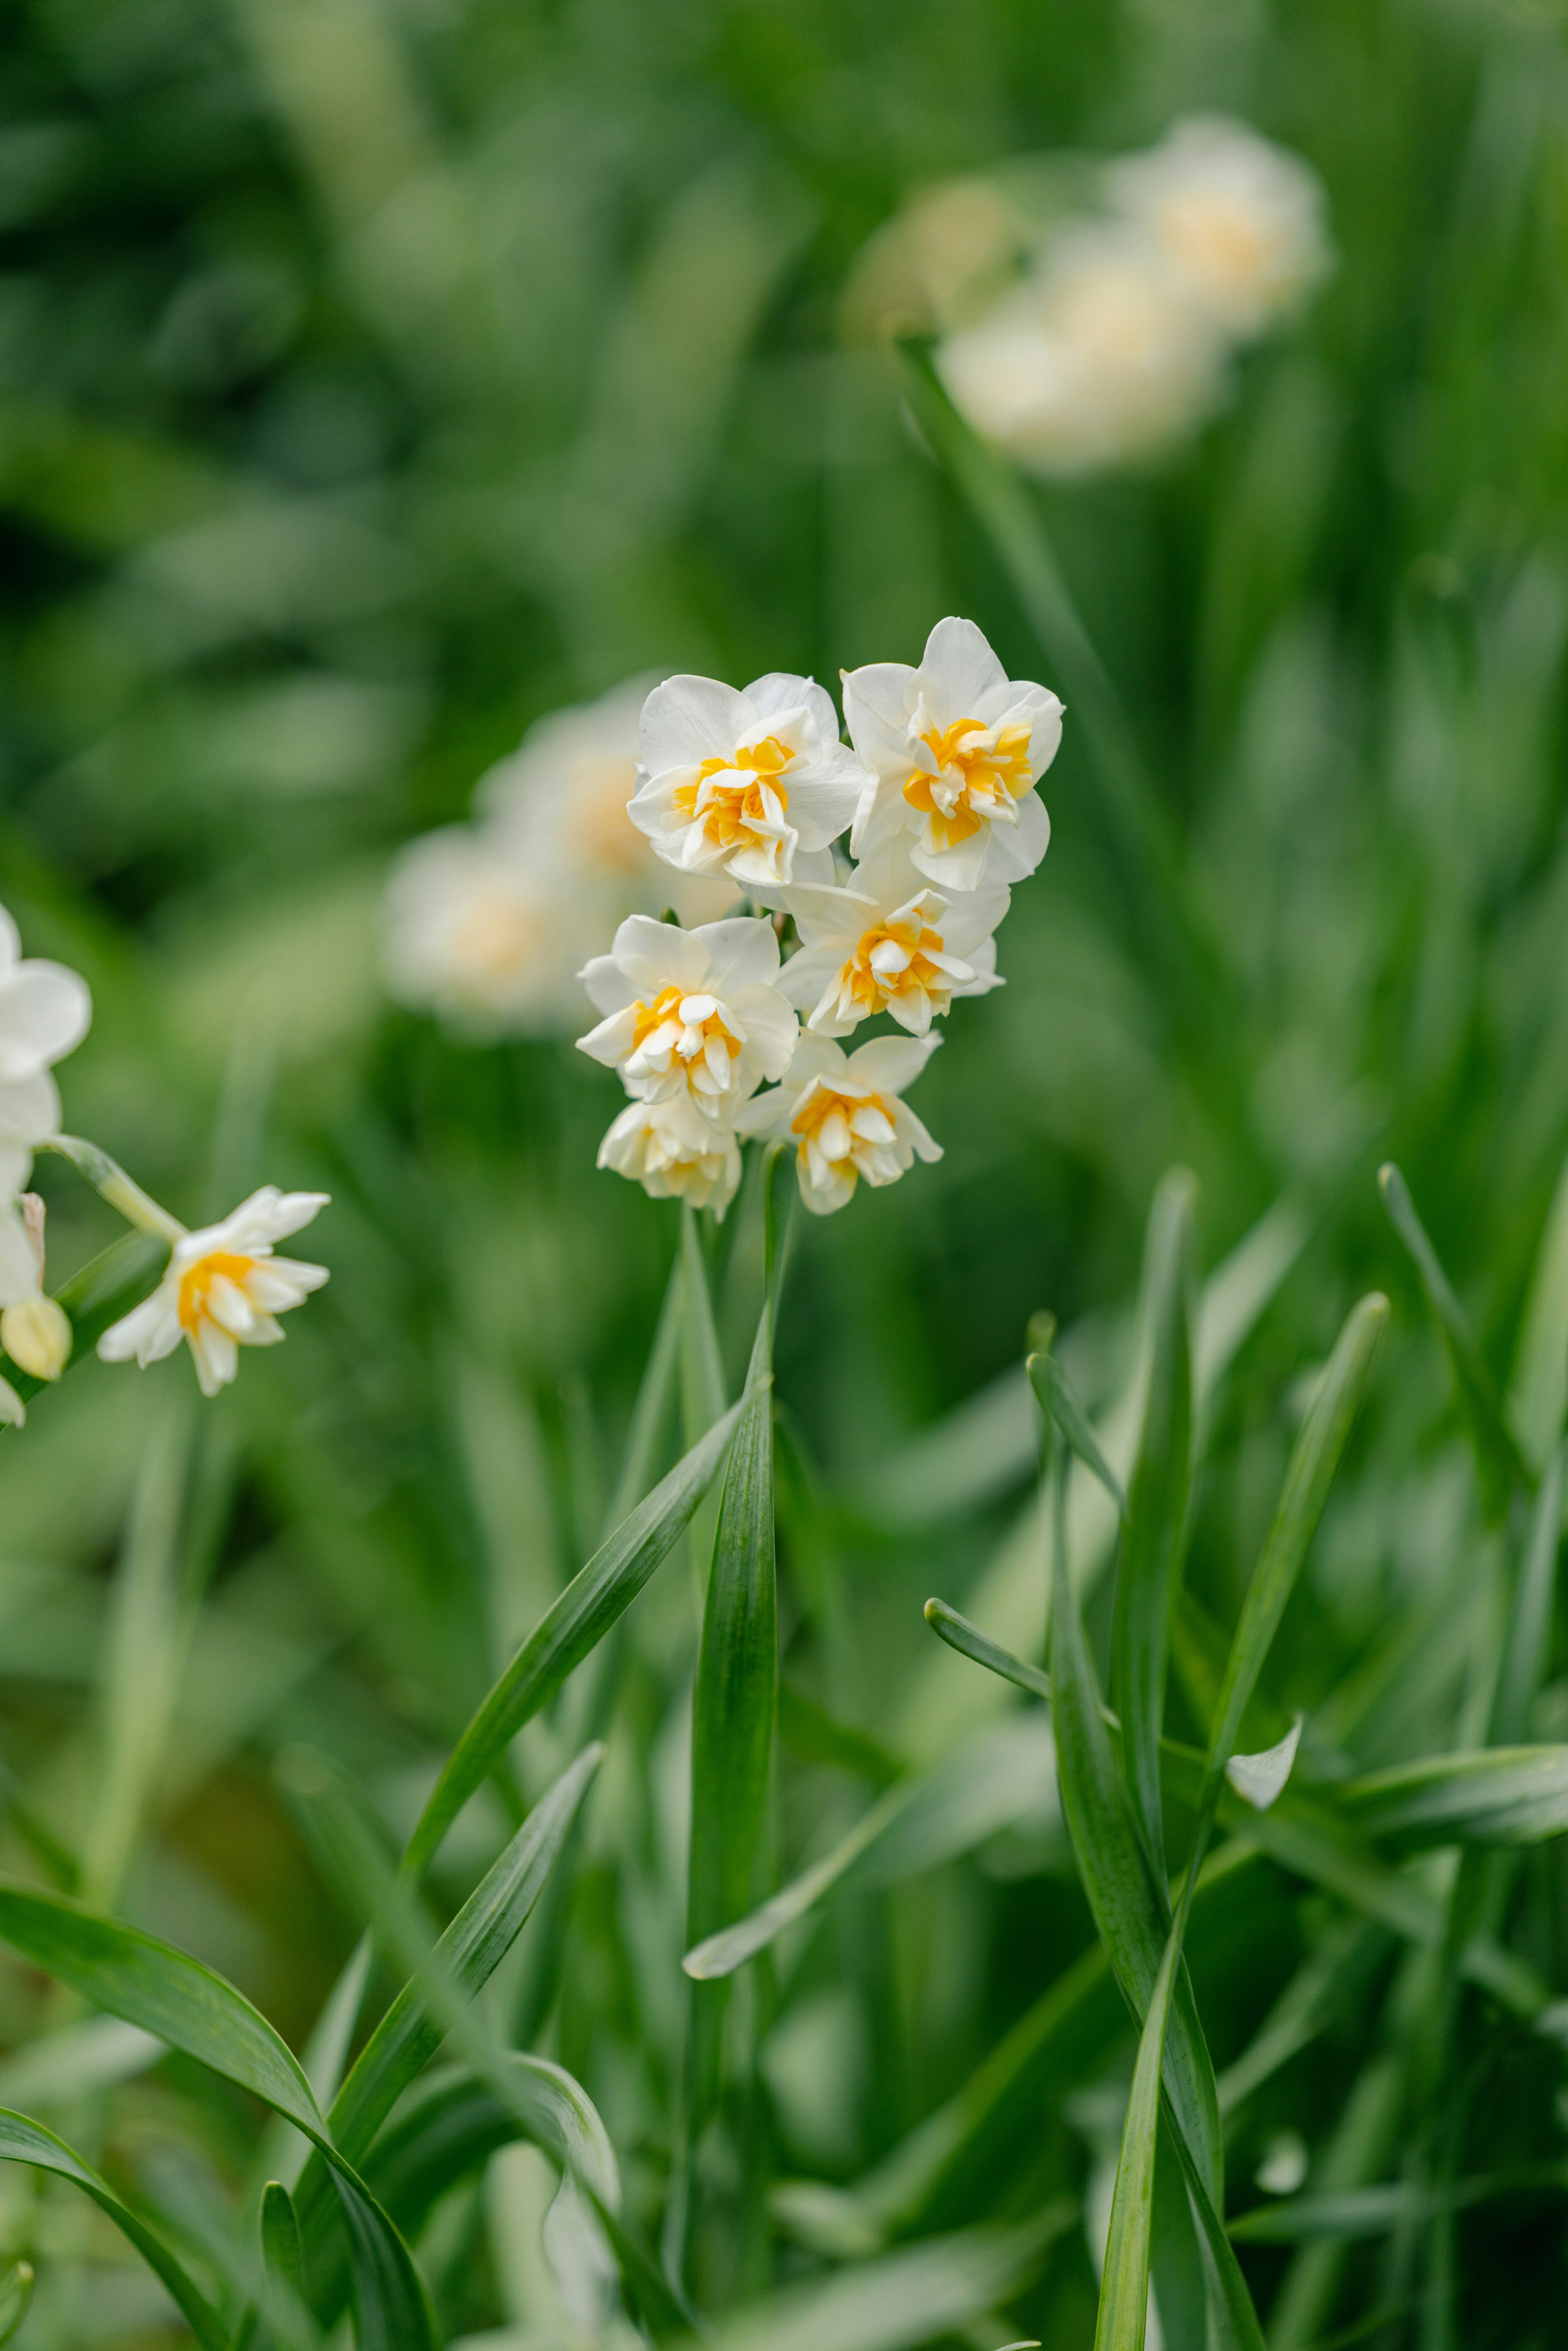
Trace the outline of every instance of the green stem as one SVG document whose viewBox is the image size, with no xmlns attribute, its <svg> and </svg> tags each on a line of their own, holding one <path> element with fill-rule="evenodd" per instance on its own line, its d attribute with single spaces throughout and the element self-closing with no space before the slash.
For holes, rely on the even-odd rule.
<svg viewBox="0 0 1568 2351">
<path fill-rule="evenodd" d="M 137 1228 L 172 1244 L 185 1237 L 188 1229 L 142 1190 L 111 1157 L 88 1140 L 61 1134 L 43 1142 L 37 1148 L 64 1157 L 83 1175 L 104 1199 Z"/>
</svg>

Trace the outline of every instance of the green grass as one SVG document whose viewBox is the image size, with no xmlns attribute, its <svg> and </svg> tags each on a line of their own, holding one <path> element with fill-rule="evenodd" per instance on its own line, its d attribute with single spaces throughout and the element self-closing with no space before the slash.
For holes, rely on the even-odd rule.
<svg viewBox="0 0 1568 2351">
<path fill-rule="evenodd" d="M 184 1359 L 146 1374 L 80 1360 L 0 1447 L 0 2305 L 25 2351 L 175 2343 L 309 2345 L 351 2307 L 361 2344 L 715 2342 L 727 2351 L 1091 2345 L 1100 2302 L 1091 2235 L 1113 2230 L 1102 2341 L 1136 2343 L 1149 2262 L 1170 2351 L 1219 2334 L 1282 2350 L 1544 2351 L 1560 2338 L 1568 2143 L 1568 1659 L 1559 1564 L 1568 1352 L 1568 873 L 1563 653 L 1568 638 L 1568 43 L 1550 7 L 697 5 L 30 0 L 16 15 L 0 151 L 0 901 L 94 987 L 94 1032 L 60 1072 L 68 1116 L 192 1224 L 267 1180 L 333 1193 L 310 1240 L 333 1280 L 199 1416 Z M 381 873 L 538 715 L 661 664 L 732 677 L 908 658 L 950 611 L 1069 703 L 1048 858 L 1000 935 L 1004 991 L 958 1007 L 916 1101 L 946 1158 L 796 1234 L 771 1311 L 760 1168 L 716 1233 L 591 1167 L 617 1090 L 564 1040 L 469 1046 L 384 1003 L 374 960 Z M 1218 421 L 1161 468 L 1070 488 L 1026 486 L 956 426 L 922 355 L 845 346 L 837 321 L 854 255 L 914 185 L 1047 149 L 1117 152 L 1198 109 L 1230 109 L 1305 155 L 1324 180 L 1338 268 L 1300 324 L 1246 356 Z M 156 1267 L 59 1161 L 42 1161 L 52 1263 L 86 1341 Z M 1280 1802 L 1257 1814 L 1218 1775 L 1305 1715 Z M 1030 1352 L 1062 1442 L 1059 1535 L 1041 1499 Z M 1295 2196 L 1256 2184 L 1281 2132 L 1307 2149 Z M 1383 1352 L 1363 1389 L 1369 1292 L 1391 1301 Z"/>
</svg>

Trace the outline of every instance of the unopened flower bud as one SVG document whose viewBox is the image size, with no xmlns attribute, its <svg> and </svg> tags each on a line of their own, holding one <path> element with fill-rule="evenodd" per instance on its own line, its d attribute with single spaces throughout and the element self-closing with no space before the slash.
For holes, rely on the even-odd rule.
<svg viewBox="0 0 1568 2351">
<path fill-rule="evenodd" d="M 8 1382 L 0 1376 L 0 1425 L 24 1426 L 26 1421 L 26 1409 L 21 1398 Z"/>
<path fill-rule="evenodd" d="M 70 1359 L 75 1337 L 68 1316 L 55 1300 L 38 1292 L 5 1308 L 0 1316 L 0 1345 L 19 1368 L 36 1378 L 52 1382 L 58 1378 Z"/>
</svg>

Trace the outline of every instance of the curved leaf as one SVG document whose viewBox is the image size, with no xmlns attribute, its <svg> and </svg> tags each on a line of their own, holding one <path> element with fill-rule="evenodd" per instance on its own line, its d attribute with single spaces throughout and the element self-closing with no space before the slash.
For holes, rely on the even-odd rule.
<svg viewBox="0 0 1568 2351">
<path fill-rule="evenodd" d="M 1532 1844 L 1568 1832 L 1568 1744 L 1491 1749 L 1426 1758 L 1372 1774 L 1335 1789 L 1335 1799 L 1365 1833 L 1410 1849 L 1459 1843 L 1490 1845 Z"/>
<path fill-rule="evenodd" d="M 1049 1700 L 1052 1693 L 1049 1677 L 993 1640 L 946 1603 L 934 1597 L 926 1602 L 924 1612 L 926 1624 L 949 1647 L 1034 1696 Z"/>
<path fill-rule="evenodd" d="M 0 2159 L 23 2162 L 71 2181 L 89 2196 L 131 2241 L 162 2280 L 205 2351 L 227 2351 L 228 2336 L 216 2311 L 193 2282 L 179 2261 L 145 2223 L 62 2140 L 28 2117 L 0 2109 Z"/>
<path fill-rule="evenodd" d="M 0 1881 L 0 1938 L 38 1968 L 99 2007 L 148 2032 L 244 2087 L 313 2137 L 322 2137 L 325 2126 L 304 2072 L 267 2020 L 225 1979 L 174 1947 L 65 1897 Z"/>
<path fill-rule="evenodd" d="M 422 1876 L 462 1806 L 495 1769 L 519 1729 L 551 1700 L 565 1680 L 615 1623 L 677 1542 L 722 1465 L 737 1423 L 750 1398 L 743 1395 L 634 1510 L 559 1596 L 489 1691 L 460 1738 L 417 1824 L 403 1864 L 408 1876 Z"/>
</svg>

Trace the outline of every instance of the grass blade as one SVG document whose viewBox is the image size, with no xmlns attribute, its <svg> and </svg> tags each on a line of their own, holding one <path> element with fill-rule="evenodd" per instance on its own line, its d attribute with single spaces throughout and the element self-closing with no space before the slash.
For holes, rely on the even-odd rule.
<svg viewBox="0 0 1568 2351">
<path fill-rule="evenodd" d="M 1547 1462 L 1534 1505 L 1511 1608 L 1488 1728 L 1488 1743 L 1494 1746 L 1521 1742 L 1527 1733 L 1531 1709 L 1550 1655 L 1552 1618 L 1563 1518 L 1565 1448 L 1559 1446 Z"/>
<path fill-rule="evenodd" d="M 0 2346 L 11 2342 L 19 2331 L 30 2308 L 36 2283 L 34 2268 L 26 2261 L 18 2261 L 12 2263 L 0 2281 Z"/>
<path fill-rule="evenodd" d="M 1077 2205 L 1066 2199 L 1052 2204 L 1022 2228 L 976 2229 L 775 2293 L 754 2311 L 739 2310 L 707 2336 L 710 2351 L 907 2351 L 951 2333 L 1021 2291 L 1038 2271 L 1051 2244 L 1075 2224 Z"/>
<path fill-rule="evenodd" d="M 681 1965 L 695 1981 L 708 1981 L 729 1976 L 773 1941 L 789 1926 L 808 1914 L 831 1890 L 907 1805 L 914 1789 L 908 1783 L 889 1788 L 828 1854 L 799 1874 L 790 1883 L 741 1920 L 704 1939 L 686 1952 Z"/>
<path fill-rule="evenodd" d="M 501 1761 L 510 1742 L 525 1723 L 549 1703 L 568 1677 L 618 1620 L 679 1540 L 721 1467 L 738 1420 L 750 1403 L 749 1390 L 643 1500 L 559 1595 L 483 1700 L 455 1748 L 415 1829 L 402 1866 L 412 1878 L 423 1875 L 456 1813 Z"/>
<path fill-rule="evenodd" d="M 649 1491 L 674 1390 L 676 1364 L 681 1344 L 684 1289 L 683 1261 L 678 1257 L 668 1282 L 653 1339 L 638 1391 L 622 1452 L 621 1468 L 604 1527 L 606 1537 L 623 1521 Z"/>
<path fill-rule="evenodd" d="M 1049 1677 L 995 1641 L 943 1601 L 934 1597 L 925 1604 L 924 1614 L 927 1625 L 948 1646 L 1031 1695 L 1049 1700 L 1052 1693 Z"/>
<path fill-rule="evenodd" d="M 1029 1357 L 1028 1368 L 1042 1409 L 1051 1415 L 1071 1450 L 1085 1465 L 1109 1495 L 1124 1526 L 1128 1514 L 1128 1497 L 1104 1453 L 1086 1411 L 1063 1366 L 1050 1347 L 1052 1328 L 1040 1331 L 1040 1347 Z"/>
<path fill-rule="evenodd" d="M 321 2340 L 307 2305 L 304 2262 L 297 2215 L 287 2188 L 276 2179 L 264 2187 L 259 2213 L 259 2232 L 263 2268 L 262 2305 L 267 2331 L 262 2341 L 277 2343 L 282 2351 L 316 2351 Z"/>
<path fill-rule="evenodd" d="M 1524 1451 L 1532 1465 L 1542 1466 L 1562 1435 L 1568 1404 L 1568 1165 L 1566 1162 L 1559 1176 L 1542 1237 L 1522 1322 L 1511 1394 L 1511 1425 L 1518 1428 Z"/>
<path fill-rule="evenodd" d="M 1141 2027 L 1158 1979 L 1166 1939 L 1166 1887 L 1149 1875 L 1123 1775 L 1112 1745 L 1071 1579 L 1061 1476 L 1051 1479 L 1057 1505 L 1057 1537 L 1053 1553 L 1051 1637 L 1053 1715 L 1062 1807 L 1096 1927 L 1128 2006 Z M 1200 2175 L 1220 2200 L 1222 2175 L 1218 2106 L 1212 2066 L 1183 1970 L 1178 1975 L 1165 2059 L 1175 2114 Z"/>
<path fill-rule="evenodd" d="M 1164 1874 L 1164 1845 L 1159 1782 L 1159 1752 L 1171 1619 L 1185 1539 L 1191 1476 L 1192 1430 L 1191 1322 L 1196 1246 L 1197 1181 L 1182 1170 L 1163 1180 L 1151 1214 L 1145 1259 L 1145 1312 L 1150 1367 L 1142 1432 L 1130 1490 L 1113 1628 L 1111 1698 L 1122 1722 L 1126 1781 L 1151 1872 Z"/>
<path fill-rule="evenodd" d="M 1500 1748 L 1430 1757 L 1396 1766 L 1340 1786 L 1335 1798 L 1364 1834 L 1395 1842 L 1404 1852 L 1458 1843 L 1508 1846 L 1535 1844 L 1568 1832 L 1568 1745 Z"/>
<path fill-rule="evenodd" d="M 1244 1599 L 1220 1689 L 1199 1806 L 1200 1828 L 1212 1811 L 1247 1707 L 1322 1514 L 1333 1479 L 1375 1367 L 1388 1319 L 1387 1299 L 1374 1292 L 1353 1308 L 1322 1376 L 1293 1448 L 1275 1515 Z"/>
<path fill-rule="evenodd" d="M 778 1660 L 771 1384 L 771 1304 L 765 1301 L 757 1332 L 742 1415 L 729 1455 L 708 1583 L 693 1698 L 691 1834 L 687 1914 L 687 1941 L 695 1947 L 744 1917 L 756 1895 L 765 1865 L 777 1700 Z M 706 2115 L 716 2087 L 717 2028 L 721 2008 L 699 1992 L 694 2005 L 694 2118 Z"/>
<path fill-rule="evenodd" d="M 1490 1519 L 1500 1516 L 1515 1486 L 1529 1490 L 1533 1481 L 1511 1427 L 1492 1378 L 1477 1348 L 1465 1314 L 1420 1220 L 1404 1176 L 1396 1165 L 1388 1162 L 1379 1170 L 1379 1188 L 1387 1215 L 1417 1269 L 1429 1308 L 1444 1340 L 1475 1448 L 1485 1505 Z"/>
<path fill-rule="evenodd" d="M 165 2285 L 204 2351 L 228 2351 L 229 2336 L 215 2309 L 189 2276 L 180 2262 L 146 2224 L 62 2140 L 26 2116 L 0 2109 L 0 2159 L 20 2162 L 65 2179 L 85 2192 L 131 2242 Z M 14 2330 L 22 2314 L 9 2314 Z"/>
<path fill-rule="evenodd" d="M 440 2338 L 418 2271 L 401 2235 L 350 2168 L 334 2163 L 332 2173 L 348 2237 L 353 2287 L 355 2334 L 360 2351 L 439 2351 Z"/>
<path fill-rule="evenodd" d="M 312 2137 L 321 2138 L 325 2127 L 303 2070 L 267 2021 L 225 1979 L 172 1946 L 62 1896 L 0 1881 L 0 1938 L 36 1966 L 98 2007 L 145 2030 L 246 2089 Z"/>
<path fill-rule="evenodd" d="M 1188 1907 L 1184 1901 L 1173 1924 L 1143 2027 L 1124 2123 L 1104 2258 L 1095 2334 L 1095 2351 L 1143 2351 L 1146 2322 L 1161 2072 L 1167 2019 Z"/>
</svg>

